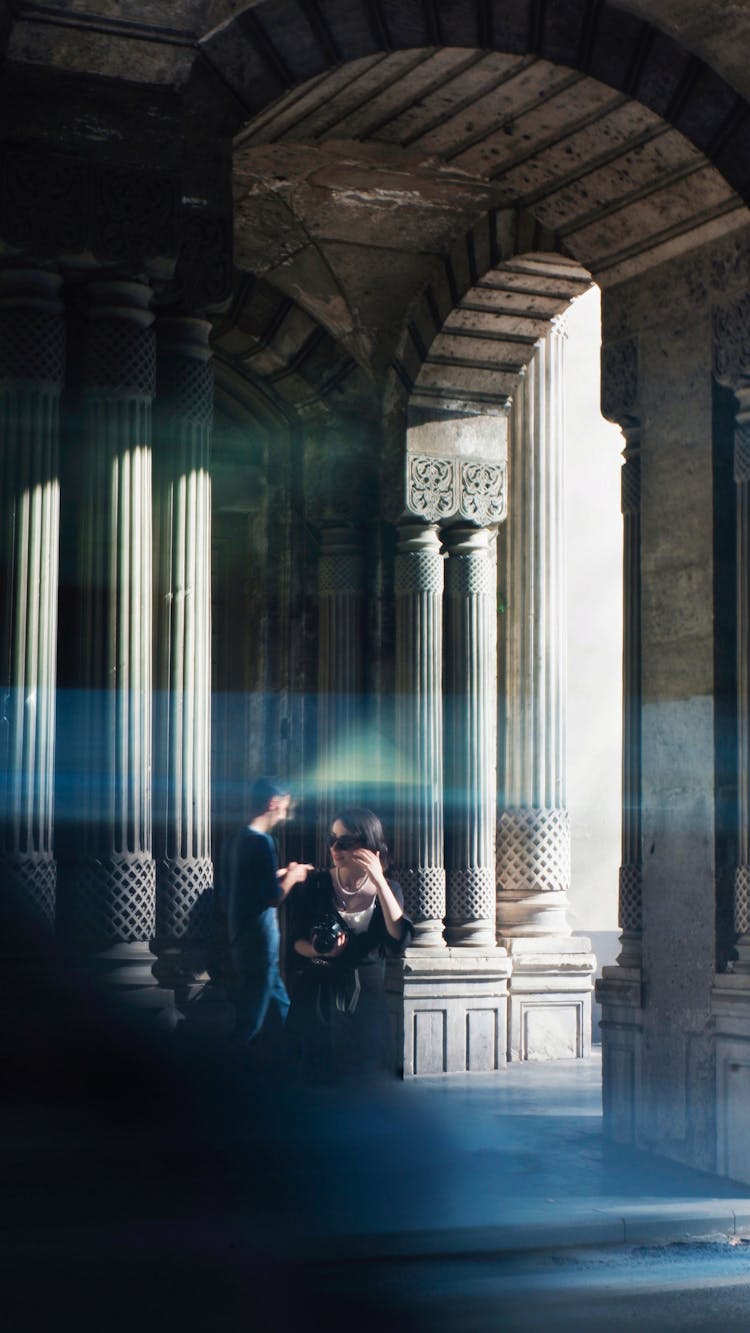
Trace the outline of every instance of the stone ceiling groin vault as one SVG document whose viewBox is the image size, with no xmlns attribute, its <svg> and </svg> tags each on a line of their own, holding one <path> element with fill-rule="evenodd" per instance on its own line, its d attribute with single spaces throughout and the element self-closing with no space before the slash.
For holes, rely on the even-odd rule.
<svg viewBox="0 0 750 1333">
<path fill-rule="evenodd" d="M 271 0 L 244 6 L 186 2 L 179 5 L 8 5 L 4 26 L 6 99 L 15 98 L 15 143 L 32 147 L 52 137 L 63 154 L 97 148 L 104 160 L 133 161 L 129 132 L 157 165 L 176 172 L 185 201 L 227 212 L 231 139 L 235 280 L 231 302 L 217 321 L 215 340 L 222 393 L 260 417 L 310 415 L 316 397 L 322 410 L 374 414 L 388 371 L 432 400 L 506 389 L 552 307 L 538 281 L 524 285 L 520 269 L 498 281 L 496 267 L 528 252 L 556 253 L 607 287 L 743 223 L 750 184 L 750 132 L 744 71 L 731 44 L 694 4 L 626 6 L 586 2 L 494 4 L 487 0 L 448 5 L 382 0 Z M 46 110 L 66 93 L 53 131 Z"/>
</svg>

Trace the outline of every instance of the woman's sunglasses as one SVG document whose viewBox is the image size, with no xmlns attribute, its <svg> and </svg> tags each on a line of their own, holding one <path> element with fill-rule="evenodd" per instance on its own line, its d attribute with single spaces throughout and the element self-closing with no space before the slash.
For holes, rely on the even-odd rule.
<svg viewBox="0 0 750 1333">
<path fill-rule="evenodd" d="M 328 837 L 328 844 L 331 849 L 335 849 L 341 851 L 348 851 L 361 846 L 360 839 L 354 835 L 344 835 L 338 836 L 331 833 Z"/>
</svg>

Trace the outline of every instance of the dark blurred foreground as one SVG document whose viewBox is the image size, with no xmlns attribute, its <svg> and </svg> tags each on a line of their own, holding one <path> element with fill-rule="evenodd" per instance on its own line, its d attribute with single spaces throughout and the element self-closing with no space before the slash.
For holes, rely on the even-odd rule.
<svg viewBox="0 0 750 1333">
<path fill-rule="evenodd" d="M 420 1328 L 400 1297 L 380 1296 L 364 1270 L 354 1290 L 337 1290 L 338 1238 L 359 1218 L 363 1231 L 387 1229 L 401 1192 L 419 1191 L 428 1205 L 438 1145 L 429 1146 L 426 1124 L 414 1136 L 388 1085 L 344 1094 L 330 1089 L 313 1093 L 273 1077 L 243 1072 L 227 1039 L 195 1037 L 187 1025 L 161 1035 L 116 999 L 72 972 L 51 950 L 34 965 L 33 1003 L 21 1000 L 21 981 L 7 993 L 0 1029 L 5 1093 L 2 1112 L 4 1232 L 0 1298 L 4 1333 L 48 1329 L 51 1323 L 105 1333 L 183 1329 L 208 1323 L 220 1331 Z M 418 1136 L 423 1148 L 407 1147 Z"/>
</svg>

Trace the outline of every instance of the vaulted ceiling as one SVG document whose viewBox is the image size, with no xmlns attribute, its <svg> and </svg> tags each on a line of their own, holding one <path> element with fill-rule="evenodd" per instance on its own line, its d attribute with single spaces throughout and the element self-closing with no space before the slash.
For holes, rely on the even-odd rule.
<svg viewBox="0 0 750 1333">
<path fill-rule="evenodd" d="M 355 415 L 370 410 L 388 373 L 426 401 L 448 401 L 505 390 L 552 314 L 593 277 L 605 288 L 733 228 L 747 225 L 750 184 L 750 74 L 745 56 L 750 38 L 750 7 L 725 0 L 706 6 L 691 0 L 507 0 L 199 0 L 60 0 L 55 4 L 0 1 L 0 34 L 6 42 L 6 83 L 14 92 L 48 75 L 67 81 L 60 106 L 67 136 L 119 154 L 130 123 L 152 157 L 161 143 L 193 194 L 219 178 L 232 133 L 237 278 L 230 308 L 216 323 L 216 352 L 228 403 L 250 384 L 264 413 L 303 417 L 324 403 Z M 21 137 L 36 134 L 32 100 L 18 113 Z M 118 89 L 139 89 L 119 119 L 114 110 Z M 80 101 L 67 97 L 76 78 L 83 90 Z"/>
</svg>

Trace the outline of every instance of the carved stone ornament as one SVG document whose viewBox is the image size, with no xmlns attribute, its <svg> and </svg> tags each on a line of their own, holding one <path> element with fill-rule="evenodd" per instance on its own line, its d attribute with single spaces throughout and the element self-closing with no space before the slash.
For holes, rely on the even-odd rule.
<svg viewBox="0 0 750 1333">
<path fill-rule="evenodd" d="M 181 213 L 178 255 L 174 279 L 165 290 L 163 303 L 191 311 L 225 303 L 231 295 L 233 276 L 233 230 L 231 214 L 222 215 L 212 208 L 184 205 Z"/>
<path fill-rule="evenodd" d="M 459 511 L 461 515 L 483 526 L 503 521 L 507 514 L 507 470 L 505 466 L 473 461 L 461 463 L 460 477 L 461 481 Z"/>
<path fill-rule="evenodd" d="M 457 465 L 455 460 L 429 456 L 416 455 L 409 457 L 408 466 L 406 504 L 410 512 L 431 522 L 435 522 L 449 517 L 457 511 L 458 505 Z"/>
<path fill-rule="evenodd" d="M 715 307 L 713 313 L 713 349 L 714 373 L 718 381 L 733 388 L 750 378 L 750 293 L 730 306 Z"/>
<path fill-rule="evenodd" d="M 636 338 L 629 338 L 620 341 L 601 345 L 601 411 L 605 418 L 618 424 L 637 415 L 638 395 L 638 346 Z"/>
<path fill-rule="evenodd" d="M 176 257 L 180 198 L 179 182 L 174 174 L 135 167 L 110 167 L 52 153 L 5 146 L 0 154 L 0 236 L 7 245 L 38 257 L 58 257 L 90 251 L 97 259 L 138 271 L 148 259 Z"/>
</svg>

